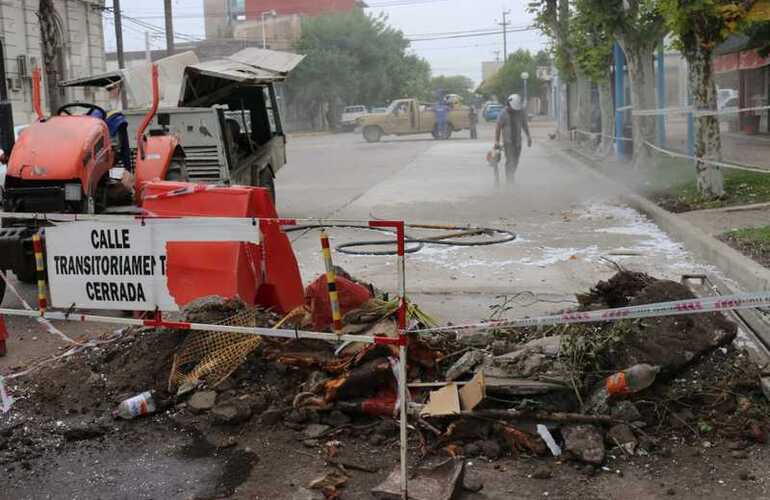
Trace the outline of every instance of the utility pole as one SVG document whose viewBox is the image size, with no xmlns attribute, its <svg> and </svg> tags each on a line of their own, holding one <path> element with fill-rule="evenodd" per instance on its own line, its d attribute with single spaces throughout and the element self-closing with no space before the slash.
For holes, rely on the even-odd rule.
<svg viewBox="0 0 770 500">
<path fill-rule="evenodd" d="M 173 16 L 172 11 L 172 0 L 164 0 L 165 29 L 166 39 L 167 53 L 167 57 L 173 54 L 175 49 L 174 44 Z"/>
<path fill-rule="evenodd" d="M 502 26 L 503 42 L 503 65 L 507 62 L 508 51 L 507 46 L 507 28 L 511 23 L 507 20 L 507 16 L 510 14 L 510 10 L 504 10 L 502 13 L 502 22 L 497 24 Z"/>
<path fill-rule="evenodd" d="M 122 16 L 120 4 L 120 0 L 113 0 L 113 9 L 116 41 L 117 59 L 119 68 L 121 69 L 125 68 L 125 63 L 123 41 L 122 20 Z"/>
<path fill-rule="evenodd" d="M 152 63 L 152 51 L 151 46 L 150 33 L 149 31 L 145 31 L 145 58 L 147 63 L 150 64 Z"/>
<path fill-rule="evenodd" d="M 497 50 L 493 51 L 493 52 L 495 55 L 495 61 L 499 63 L 500 61 L 500 55 L 501 51 Z"/>
</svg>

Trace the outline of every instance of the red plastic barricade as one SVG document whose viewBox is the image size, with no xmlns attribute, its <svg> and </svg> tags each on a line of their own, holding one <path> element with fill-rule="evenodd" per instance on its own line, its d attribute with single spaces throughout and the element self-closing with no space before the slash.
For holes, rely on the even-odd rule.
<svg viewBox="0 0 770 500">
<path fill-rule="evenodd" d="M 180 306 L 202 296 L 213 295 L 241 298 L 244 302 L 272 308 L 280 313 L 285 313 L 304 304 L 303 286 L 297 262 L 290 243 L 277 221 L 260 221 L 262 237 L 259 245 L 237 242 L 181 242 L 168 244 L 168 289 Z M 147 183 L 143 191 L 143 208 L 152 216 L 177 216 L 252 217 L 264 219 L 277 219 L 277 214 L 268 191 L 262 188 L 239 186 L 222 187 L 195 185 L 184 183 L 159 181 Z"/>
</svg>

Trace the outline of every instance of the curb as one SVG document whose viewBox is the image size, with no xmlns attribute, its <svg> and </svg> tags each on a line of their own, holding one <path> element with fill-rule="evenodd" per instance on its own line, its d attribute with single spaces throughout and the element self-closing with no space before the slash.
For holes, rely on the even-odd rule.
<svg viewBox="0 0 770 500">
<path fill-rule="evenodd" d="M 602 181 L 616 187 L 621 199 L 633 208 L 649 217 L 663 230 L 685 244 L 688 249 L 705 261 L 719 268 L 724 275 L 739 284 L 742 289 L 754 291 L 767 291 L 770 287 L 770 270 L 764 267 L 675 214 L 660 207 L 646 198 L 633 192 L 628 188 L 591 167 L 584 161 L 582 155 L 577 157 L 568 155 L 565 149 L 557 152 L 564 160 L 579 166 Z"/>
</svg>

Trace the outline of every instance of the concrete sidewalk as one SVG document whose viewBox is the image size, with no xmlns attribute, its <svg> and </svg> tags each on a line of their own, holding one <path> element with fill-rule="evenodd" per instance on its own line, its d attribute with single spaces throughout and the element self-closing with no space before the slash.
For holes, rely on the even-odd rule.
<svg viewBox="0 0 770 500">
<path fill-rule="evenodd" d="M 712 236 L 716 236 L 732 230 L 743 228 L 754 228 L 770 225 L 770 203 L 763 203 L 753 205 L 737 206 L 714 209 L 700 210 L 678 214 L 684 219 Z"/>
</svg>

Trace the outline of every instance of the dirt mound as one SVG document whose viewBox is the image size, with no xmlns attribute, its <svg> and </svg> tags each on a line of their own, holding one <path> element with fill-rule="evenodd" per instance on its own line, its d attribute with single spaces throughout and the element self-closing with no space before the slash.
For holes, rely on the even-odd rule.
<svg viewBox="0 0 770 500">
<path fill-rule="evenodd" d="M 707 313 L 682 316 L 668 316 L 649 318 L 634 321 L 629 324 L 629 330 L 620 341 L 610 347 L 607 357 L 611 362 L 607 368 L 623 369 L 637 364 L 644 363 L 663 367 L 663 375 L 675 373 L 702 354 L 731 343 L 737 333 L 737 326 L 720 313 Z M 663 280 L 653 280 L 647 276 L 647 284 L 635 293 L 630 293 L 637 288 L 639 282 L 631 282 L 632 289 L 624 292 L 629 299 L 628 305 L 632 306 L 671 301 L 692 299 L 696 296 L 680 283 Z"/>
<path fill-rule="evenodd" d="M 164 394 L 166 389 L 172 354 L 186 334 L 178 331 L 128 330 L 123 339 L 101 348 L 93 349 L 82 355 L 75 355 L 31 377 L 26 385 L 29 397 L 22 406 L 33 405 L 35 413 L 51 417 L 92 413 L 98 414 L 110 411 L 120 401 L 137 393 L 152 390 Z"/>
<path fill-rule="evenodd" d="M 645 288 L 648 285 L 657 280 L 644 273 L 622 270 L 606 281 L 601 281 L 586 294 L 578 294 L 576 297 L 583 310 L 624 307 L 629 305 L 632 298 Z"/>
</svg>

